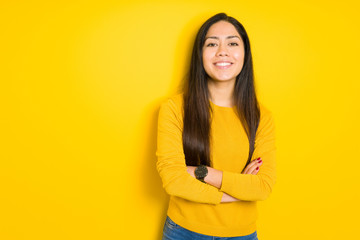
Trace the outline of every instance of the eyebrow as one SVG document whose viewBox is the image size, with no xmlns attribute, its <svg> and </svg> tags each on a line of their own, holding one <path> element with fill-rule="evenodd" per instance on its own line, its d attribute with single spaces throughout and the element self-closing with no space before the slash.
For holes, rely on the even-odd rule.
<svg viewBox="0 0 360 240">
<path fill-rule="evenodd" d="M 205 41 L 210 38 L 213 39 L 219 39 L 219 37 L 214 36 L 210 36 L 206 38 L 205 37 Z M 241 39 L 237 36 L 233 35 L 231 36 L 227 36 L 226 39 L 237 38 Z"/>
</svg>

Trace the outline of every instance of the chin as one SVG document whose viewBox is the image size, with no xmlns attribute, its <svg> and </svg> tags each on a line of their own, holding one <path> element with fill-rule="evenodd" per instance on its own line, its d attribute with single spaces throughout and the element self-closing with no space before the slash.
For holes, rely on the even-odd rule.
<svg viewBox="0 0 360 240">
<path fill-rule="evenodd" d="M 216 78 L 211 78 L 215 81 L 224 82 L 233 80 L 235 78 L 236 80 L 236 77 L 214 77 Z"/>
</svg>

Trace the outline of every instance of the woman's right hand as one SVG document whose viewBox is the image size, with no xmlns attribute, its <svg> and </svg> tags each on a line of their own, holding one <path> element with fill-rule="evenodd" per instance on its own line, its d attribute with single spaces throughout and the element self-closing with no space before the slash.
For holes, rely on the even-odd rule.
<svg viewBox="0 0 360 240">
<path fill-rule="evenodd" d="M 243 174 L 251 174 L 255 175 L 259 172 L 260 168 L 261 164 L 262 166 L 262 161 L 260 157 L 259 158 L 251 161 L 246 167 L 242 173 Z"/>
<path fill-rule="evenodd" d="M 260 157 L 256 159 L 251 161 L 246 167 L 242 173 L 243 174 L 251 174 L 256 175 L 259 171 L 261 164 L 262 166 L 262 161 Z M 239 201 L 243 201 L 231 196 L 224 192 L 224 193 L 221 200 L 222 203 Z M 259 169 L 256 169 L 257 168 Z"/>
</svg>

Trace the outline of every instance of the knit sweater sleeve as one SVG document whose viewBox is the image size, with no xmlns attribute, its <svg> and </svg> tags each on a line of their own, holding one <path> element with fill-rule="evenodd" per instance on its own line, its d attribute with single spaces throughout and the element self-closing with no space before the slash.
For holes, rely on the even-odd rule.
<svg viewBox="0 0 360 240">
<path fill-rule="evenodd" d="M 261 115 L 258 129 L 256 134 L 254 150 L 252 160 L 261 157 L 263 163 L 260 167 L 259 171 L 256 175 L 248 174 L 244 174 L 227 171 L 223 171 L 222 185 L 220 190 L 227 193 L 232 196 L 241 200 L 248 201 L 258 201 L 267 199 L 272 191 L 276 181 L 276 162 L 275 160 L 276 156 L 275 133 L 275 123 L 271 112 L 261 105 L 260 106 L 260 111 Z"/>
<path fill-rule="evenodd" d="M 183 149 L 182 136 L 182 131 L 183 127 L 181 111 L 179 104 L 174 104 L 176 103 L 170 98 L 161 104 L 158 117 L 157 146 L 156 154 L 157 158 L 157 162 L 156 166 L 160 176 L 165 190 L 168 194 L 186 199 L 195 202 L 213 204 L 220 204 L 223 193 L 213 186 L 203 183 L 193 177 L 188 173 Z"/>
</svg>

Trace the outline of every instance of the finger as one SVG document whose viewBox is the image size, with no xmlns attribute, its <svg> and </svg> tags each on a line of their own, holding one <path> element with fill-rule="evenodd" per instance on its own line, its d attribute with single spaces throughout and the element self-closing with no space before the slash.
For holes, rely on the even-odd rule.
<svg viewBox="0 0 360 240">
<path fill-rule="evenodd" d="M 253 170 L 251 173 L 252 175 L 256 175 L 259 171 L 260 170 L 260 166 L 258 166 L 254 169 Z"/>
<path fill-rule="evenodd" d="M 260 158 L 260 162 L 259 160 L 256 165 L 255 164 L 256 168 L 254 168 L 251 174 L 255 175 L 259 172 L 260 168 L 261 164 L 262 166 L 262 161 Z"/>
<path fill-rule="evenodd" d="M 249 174 L 256 174 L 257 172 L 255 171 L 258 171 L 260 167 L 258 164 L 256 164 L 252 166 L 249 170 Z"/>
<path fill-rule="evenodd" d="M 251 174 L 252 171 L 251 170 L 252 167 L 257 164 L 257 160 L 259 159 L 254 159 L 256 160 L 253 160 L 248 164 L 243 172 L 243 174 Z"/>
<path fill-rule="evenodd" d="M 259 166 L 262 164 L 261 158 L 257 158 L 259 159 L 256 159 L 250 162 L 247 166 L 244 171 L 244 174 L 257 174 L 253 172 L 255 171 L 254 170 Z M 258 162 L 261 161 L 260 163 Z"/>
<path fill-rule="evenodd" d="M 250 174 L 251 172 L 250 173 L 251 167 L 255 164 L 257 164 L 253 161 L 251 161 L 246 167 L 243 172 L 245 174 Z"/>
</svg>

